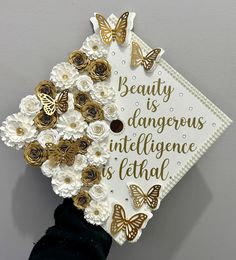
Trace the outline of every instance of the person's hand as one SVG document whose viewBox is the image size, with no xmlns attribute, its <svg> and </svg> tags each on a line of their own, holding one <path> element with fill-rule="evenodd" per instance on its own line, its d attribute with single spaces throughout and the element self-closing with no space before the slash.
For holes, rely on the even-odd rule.
<svg viewBox="0 0 236 260">
<path fill-rule="evenodd" d="M 55 220 L 55 225 L 47 230 L 45 235 L 36 243 L 30 255 L 29 260 L 100 260 L 105 260 L 111 247 L 112 239 L 108 233 L 106 233 L 102 227 L 89 224 L 83 217 L 83 211 L 77 209 L 73 204 L 72 199 L 65 199 L 63 204 L 59 205 L 54 214 Z"/>
</svg>

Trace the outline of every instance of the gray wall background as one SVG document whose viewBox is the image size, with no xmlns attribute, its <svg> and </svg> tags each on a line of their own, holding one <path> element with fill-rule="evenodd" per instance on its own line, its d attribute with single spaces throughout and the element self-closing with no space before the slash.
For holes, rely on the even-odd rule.
<svg viewBox="0 0 236 260">
<path fill-rule="evenodd" d="M 39 0 L 0 0 L 0 107 L 0 121 L 4 120 L 6 116 L 17 111 L 19 102 L 23 96 L 31 93 L 38 82 L 43 79 L 48 79 L 51 68 L 57 63 L 65 60 L 70 51 L 79 47 L 87 35 L 92 33 L 92 28 L 88 20 L 95 10 L 107 15 L 113 12 L 118 16 L 126 10 L 135 11 L 137 15 L 135 22 L 135 32 L 151 46 L 161 46 L 166 50 L 165 59 L 196 86 L 232 119 L 236 121 L 236 31 L 235 27 L 236 17 L 236 0 L 180 0 L 176 1 L 164 0 L 151 0 L 147 1 L 133 0 L 95 0 Z M 163 202 L 161 208 L 150 222 L 137 244 L 127 244 L 121 248 L 114 242 L 108 259 L 119 260 L 141 259 L 180 260 L 234 260 L 236 256 L 236 224 L 236 209 L 235 205 L 236 191 L 236 176 L 235 165 L 236 143 L 235 125 L 232 125 L 166 198 Z M 0 143 L 0 260 L 26 260 L 34 244 L 43 234 L 47 227 L 53 224 L 53 212 L 60 201 L 52 191 L 48 179 L 41 174 L 39 169 L 34 169 L 25 166 L 21 152 L 10 149 Z"/>
</svg>

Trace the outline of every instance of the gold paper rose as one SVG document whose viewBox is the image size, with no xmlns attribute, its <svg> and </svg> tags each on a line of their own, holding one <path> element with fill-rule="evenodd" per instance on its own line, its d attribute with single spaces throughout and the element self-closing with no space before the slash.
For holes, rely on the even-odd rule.
<svg viewBox="0 0 236 260">
<path fill-rule="evenodd" d="M 84 118 L 88 123 L 93 122 L 99 120 L 103 120 L 104 118 L 104 113 L 101 105 L 98 103 L 94 101 L 88 101 L 81 109 L 82 116 L 84 117 Z"/>
<path fill-rule="evenodd" d="M 96 59 L 98 60 L 93 60 L 88 67 L 88 72 L 90 76 L 94 82 L 107 80 L 110 77 L 111 73 L 111 67 L 109 63 L 106 59 Z"/>
<path fill-rule="evenodd" d="M 56 88 L 52 82 L 47 80 L 43 80 L 45 81 L 41 81 L 36 87 L 35 90 L 35 94 L 38 96 L 43 93 L 44 94 L 46 94 L 52 97 L 53 98 L 55 98 L 57 93 L 56 90 Z"/>
<path fill-rule="evenodd" d="M 74 51 L 69 55 L 68 62 L 75 66 L 79 71 L 82 71 L 86 69 L 90 62 L 90 61 L 85 53 L 79 50 L 76 50 Z"/>
<path fill-rule="evenodd" d="M 42 109 L 36 116 L 34 119 L 35 126 L 40 130 L 44 130 L 52 128 L 56 125 L 58 118 L 58 117 L 57 113 L 54 114 L 50 116 L 46 114 Z"/>
<path fill-rule="evenodd" d="M 90 187 L 94 185 L 95 184 L 99 184 L 101 180 L 101 173 L 100 169 L 96 166 L 92 165 L 89 165 L 82 170 L 82 174 L 81 179 L 84 185 L 88 187 Z"/>
<path fill-rule="evenodd" d="M 47 159 L 47 153 L 46 149 L 43 148 L 37 141 L 33 141 L 25 146 L 24 151 L 24 158 L 27 163 L 28 164 L 32 166 L 41 166 Z"/>
<path fill-rule="evenodd" d="M 74 206 L 78 209 L 83 210 L 87 207 L 89 206 L 91 199 L 91 198 L 88 192 L 84 191 L 85 190 L 80 190 L 78 194 L 77 195 L 73 197 L 73 202 Z"/>
<path fill-rule="evenodd" d="M 89 93 L 81 91 L 77 91 L 74 95 L 75 109 L 79 110 L 88 102 L 92 100 L 90 95 L 89 94 Z"/>
<path fill-rule="evenodd" d="M 77 150 L 78 155 L 79 154 L 83 154 L 83 155 L 87 153 L 87 150 L 90 145 L 92 142 L 92 141 L 89 137 L 85 136 L 84 136 L 80 138 L 75 141 L 75 146 Z"/>
</svg>

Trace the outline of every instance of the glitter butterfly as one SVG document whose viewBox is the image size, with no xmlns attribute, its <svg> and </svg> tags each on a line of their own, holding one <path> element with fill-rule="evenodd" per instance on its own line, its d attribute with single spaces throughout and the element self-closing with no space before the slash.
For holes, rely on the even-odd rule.
<svg viewBox="0 0 236 260">
<path fill-rule="evenodd" d="M 129 219 L 126 218 L 126 216 L 125 211 L 121 205 L 115 203 L 114 208 L 114 212 L 112 217 L 111 230 L 111 235 L 115 235 L 121 231 L 125 232 L 126 237 L 128 241 L 133 241 L 136 237 L 138 233 L 139 232 L 148 216 L 146 214 L 142 213 L 138 213 L 134 215 Z"/>
<path fill-rule="evenodd" d="M 146 71 L 150 71 L 155 67 L 156 63 L 157 62 L 159 61 L 161 57 L 164 53 L 164 52 L 165 51 L 160 48 L 155 49 L 151 51 L 145 56 L 144 56 L 141 48 L 138 43 L 134 42 L 132 42 L 131 64 L 134 67 L 139 67 L 137 66 L 142 65 Z"/>
<path fill-rule="evenodd" d="M 68 109 L 68 96 L 69 90 L 67 89 L 65 90 L 63 90 L 59 95 L 58 99 L 55 99 L 48 95 L 44 93 L 39 93 L 38 96 L 43 106 L 43 109 L 46 114 L 50 116 L 52 115 L 58 110 L 63 113 L 65 113 Z"/>
<path fill-rule="evenodd" d="M 131 196 L 133 199 L 133 203 L 135 207 L 136 208 L 140 208 L 144 205 L 142 204 L 146 204 L 153 210 L 157 208 L 161 185 L 156 185 L 152 186 L 146 194 L 143 191 L 139 186 L 133 184 L 129 186 L 131 194 Z"/>
<path fill-rule="evenodd" d="M 73 165 L 75 161 L 75 157 L 77 152 L 76 145 L 73 143 L 69 141 L 60 141 L 58 145 L 51 143 L 47 143 L 46 146 L 48 153 L 48 158 L 51 162 L 51 163 L 55 165 L 62 164 L 66 164 L 67 166 L 71 166 Z"/>
<path fill-rule="evenodd" d="M 129 12 L 124 12 L 126 13 L 122 14 L 117 23 L 114 29 L 113 30 L 108 22 L 102 15 L 98 14 L 95 15 L 100 29 L 100 35 L 102 39 L 103 42 L 108 45 L 112 43 L 111 42 L 116 40 L 119 44 L 123 44 L 125 43 L 127 31 L 128 21 Z"/>
</svg>

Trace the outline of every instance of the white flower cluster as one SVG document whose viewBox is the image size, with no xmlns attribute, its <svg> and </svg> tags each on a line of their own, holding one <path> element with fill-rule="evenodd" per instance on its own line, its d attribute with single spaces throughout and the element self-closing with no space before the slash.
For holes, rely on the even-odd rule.
<svg viewBox="0 0 236 260">
<path fill-rule="evenodd" d="M 79 73 L 77 70 L 74 66 L 67 62 L 63 62 L 54 66 L 51 72 L 50 79 L 55 85 L 57 87 L 62 90 L 65 89 L 73 87 L 78 79 L 79 75 Z"/>
<path fill-rule="evenodd" d="M 101 167 L 108 162 L 110 155 L 108 147 L 108 139 L 110 131 L 109 122 L 118 118 L 118 109 L 115 103 L 115 92 L 113 86 L 106 81 L 94 83 L 92 79 L 84 72 L 79 71 L 74 65 L 68 62 L 62 62 L 53 67 L 50 76 L 50 82 L 55 88 L 55 93 L 52 95 L 42 92 L 40 93 L 48 94 L 48 102 L 55 106 L 55 124 L 51 127 L 40 128 L 36 123 L 36 117 L 41 113 L 46 113 L 46 121 L 48 120 L 49 116 L 46 112 L 42 99 L 37 94 L 24 97 L 21 101 L 19 107 L 20 112 L 14 114 L 7 117 L 0 128 L 0 135 L 2 140 L 7 146 L 21 149 L 32 143 L 37 143 L 47 155 L 43 155 L 42 163 L 36 165 L 40 165 L 42 173 L 47 177 L 51 178 L 51 182 L 54 192 L 58 195 L 64 198 L 69 198 L 77 195 L 83 185 L 82 176 L 82 172 L 86 167 L 91 166 Z M 88 193 L 91 198 L 89 206 L 85 208 L 85 217 L 87 221 L 93 224 L 100 225 L 106 221 L 110 214 L 110 208 L 107 197 L 107 190 L 102 181 L 98 184 L 94 184 L 91 188 L 86 187 Z M 61 140 L 74 142 L 83 137 L 90 139 L 91 141 L 85 153 L 75 153 L 74 164 L 69 166 L 59 163 L 55 163 L 49 159 L 50 147 L 59 145 Z M 92 122 L 86 119 L 84 115 L 75 105 L 75 94 L 79 92 L 83 92 L 87 95 L 101 107 L 104 115 L 103 119 Z M 102 58 L 107 56 L 109 49 L 101 40 L 97 33 L 86 39 L 80 51 L 84 52 L 90 60 Z M 69 107 L 65 113 L 61 111 L 59 101 L 64 90 L 69 90 L 67 103 Z M 40 156 L 34 150 L 34 156 Z"/>
<path fill-rule="evenodd" d="M 87 221 L 92 224 L 98 225 L 102 225 L 108 218 L 110 215 L 110 210 L 109 203 L 107 199 L 108 194 L 106 186 L 103 184 L 96 184 L 98 185 L 94 185 L 90 190 L 89 193 L 93 200 L 90 203 L 89 207 L 86 208 L 84 216 Z"/>
<path fill-rule="evenodd" d="M 1 136 L 2 140 L 7 146 L 16 148 L 18 150 L 24 147 L 25 143 L 33 141 L 36 137 L 38 133 L 38 132 L 34 124 L 33 118 L 26 115 L 20 112 L 15 114 L 14 114 L 7 117 L 0 128 L 1 132 Z"/>
<path fill-rule="evenodd" d="M 109 50 L 109 46 L 105 45 L 98 34 L 94 34 L 88 37 L 87 37 L 82 46 L 81 50 L 85 52 L 88 56 L 89 58 L 94 59 L 105 57 L 107 56 Z"/>
</svg>

